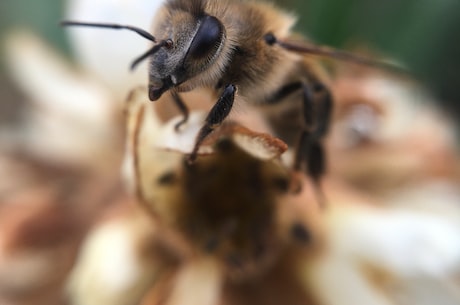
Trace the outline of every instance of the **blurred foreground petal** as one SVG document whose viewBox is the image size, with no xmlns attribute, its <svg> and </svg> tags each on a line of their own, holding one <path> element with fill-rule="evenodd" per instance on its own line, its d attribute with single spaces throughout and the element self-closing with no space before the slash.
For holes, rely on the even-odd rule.
<svg viewBox="0 0 460 305">
<path fill-rule="evenodd" d="M 13 135 L 3 134 L 9 140 L 20 143 L 24 149 L 39 157 L 52 162 L 79 165 L 103 166 L 107 163 L 99 161 L 116 158 L 119 153 L 117 146 L 120 142 L 120 131 L 117 127 L 117 107 L 110 93 L 86 75 L 78 73 L 57 54 L 36 37 L 26 33 L 14 33 L 6 42 L 9 67 L 12 75 L 18 85 L 27 95 L 32 105 L 28 107 L 24 123 L 21 127 L 13 131 Z"/>
</svg>

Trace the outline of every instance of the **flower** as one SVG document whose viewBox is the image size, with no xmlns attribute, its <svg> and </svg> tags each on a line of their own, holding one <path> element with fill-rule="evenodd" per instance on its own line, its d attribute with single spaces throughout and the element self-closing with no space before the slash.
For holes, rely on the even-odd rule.
<svg viewBox="0 0 460 305">
<path fill-rule="evenodd" d="M 453 146 L 450 126 L 439 123 L 430 107 L 413 104 L 412 83 L 366 71 L 358 79 L 343 70 L 332 83 L 338 111 L 327 147 L 331 170 L 321 183 L 328 207 L 321 209 L 310 180 L 303 175 L 293 174 L 285 156 L 287 147 L 273 135 L 258 109 L 238 110 L 204 142 L 195 165 L 184 162 L 203 120 L 204 112 L 217 98 L 205 89 L 183 94 L 183 98 L 192 109 L 189 121 L 177 131 L 175 127 L 179 119 L 168 94 L 152 105 L 142 88 L 133 91 L 133 84 L 145 86 L 146 77 L 119 72 L 141 48 L 136 46 L 125 60 L 118 57 L 126 45 L 134 46 L 115 31 L 112 42 L 99 43 L 111 35 L 103 30 L 88 42 L 75 30 L 75 43 L 84 71 L 73 68 L 37 38 L 16 32 L 7 43 L 11 73 L 30 101 L 23 124 L 1 131 L 2 146 L 0 165 L 4 169 L 0 185 L 0 302 L 12 304 L 51 304 L 69 298 L 74 304 L 246 304 L 401 304 L 451 304 L 457 302 L 460 234 L 457 156 Z M 87 19 L 88 11 L 97 13 L 92 21 L 126 22 L 102 15 L 123 8 L 121 13 L 141 12 L 147 21 L 153 15 L 152 1 L 99 3 L 77 1 L 68 7 L 71 19 Z M 295 182 L 301 185 L 300 193 L 289 189 Z M 442 155 L 435 167 L 429 160 Z M 131 93 L 124 110 L 121 102 Z"/>
</svg>

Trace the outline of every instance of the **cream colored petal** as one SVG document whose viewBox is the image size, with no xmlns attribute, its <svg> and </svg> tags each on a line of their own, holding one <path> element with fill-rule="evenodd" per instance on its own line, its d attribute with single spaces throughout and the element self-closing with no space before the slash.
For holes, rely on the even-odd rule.
<svg viewBox="0 0 460 305">
<path fill-rule="evenodd" d="M 450 213 L 435 213 L 426 209 L 398 206 L 383 208 L 356 206 L 333 207 L 325 215 L 327 238 L 326 252 L 317 259 L 306 263 L 304 271 L 306 285 L 311 285 L 319 298 L 327 304 L 400 304 L 396 301 L 404 294 L 414 301 L 406 304 L 430 304 L 421 302 L 422 299 L 436 300 L 440 290 L 451 294 L 445 299 L 454 299 L 459 287 L 452 283 L 446 286 L 460 271 L 460 233 L 459 208 L 450 202 Z M 374 278 L 370 270 L 377 274 L 384 274 L 383 278 L 379 281 Z M 419 298 L 422 290 L 425 294 L 426 298 Z M 428 292 L 433 288 L 433 294 Z"/>
<path fill-rule="evenodd" d="M 460 267 L 460 222 L 444 216 L 404 209 L 368 209 L 363 208 L 344 210 L 336 214 L 331 225 L 331 231 L 330 240 L 333 251 L 340 253 L 347 259 L 354 260 L 380 268 L 400 277 L 419 275 L 424 276 L 440 277 L 447 276 Z"/>
<path fill-rule="evenodd" d="M 393 304 L 388 297 L 371 282 L 362 271 L 358 263 L 337 253 L 328 253 L 313 264 L 309 264 L 304 271 L 308 275 L 303 284 L 308 287 L 315 295 L 319 300 L 319 304 L 330 305 L 353 305 L 357 304 L 376 305 L 388 305 Z"/>
<path fill-rule="evenodd" d="M 155 279 L 162 263 L 142 254 L 141 242 L 151 229 L 150 219 L 140 215 L 133 217 L 129 213 L 101 224 L 92 231 L 84 244 L 75 267 L 71 275 L 68 288 L 73 305 L 96 305 L 103 304 L 122 305 L 137 304 Z"/>
<path fill-rule="evenodd" d="M 216 260 L 210 256 L 204 256 L 191 261 L 180 270 L 172 292 L 171 297 L 167 303 L 169 305 L 182 305 L 186 304 L 207 305 L 216 305 L 220 303 L 219 299 L 221 291 L 221 287 L 223 282 L 223 275 Z"/>
<path fill-rule="evenodd" d="M 392 292 L 395 302 L 399 305 L 430 305 L 434 304 L 439 305 L 451 305 L 460 304 L 460 285 L 456 279 L 435 279 L 428 277 L 414 277 L 416 278 L 411 278 L 400 281 L 388 287 L 388 291 Z"/>
</svg>

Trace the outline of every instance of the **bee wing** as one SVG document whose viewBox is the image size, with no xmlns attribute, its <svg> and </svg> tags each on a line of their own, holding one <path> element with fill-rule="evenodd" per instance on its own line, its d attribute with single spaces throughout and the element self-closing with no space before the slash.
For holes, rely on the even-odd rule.
<svg viewBox="0 0 460 305">
<path fill-rule="evenodd" d="M 277 44 L 287 50 L 294 52 L 320 56 L 323 57 L 330 58 L 346 62 L 373 67 L 380 69 L 392 71 L 399 73 L 406 73 L 409 71 L 399 63 L 378 60 L 362 56 L 346 51 L 325 46 L 316 45 L 309 42 L 290 39 L 283 39 L 281 40 L 276 40 Z"/>
</svg>

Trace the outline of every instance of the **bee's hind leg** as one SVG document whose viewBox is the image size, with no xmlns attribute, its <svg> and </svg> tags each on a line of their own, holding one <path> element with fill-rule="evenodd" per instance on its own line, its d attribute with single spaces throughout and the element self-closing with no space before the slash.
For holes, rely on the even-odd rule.
<svg viewBox="0 0 460 305">
<path fill-rule="evenodd" d="M 301 134 L 297 148 L 293 167 L 294 171 L 300 171 L 305 163 L 307 175 L 311 178 L 315 188 L 317 198 L 321 206 L 325 208 L 325 197 L 322 191 L 321 184 L 321 180 L 326 171 L 326 157 L 323 146 L 322 140 L 328 131 L 330 123 L 332 111 L 332 97 L 328 89 L 323 85 L 319 83 L 315 83 L 311 85 L 305 84 L 302 86 L 303 96 L 303 117 L 305 124 L 305 128 Z"/>
</svg>

